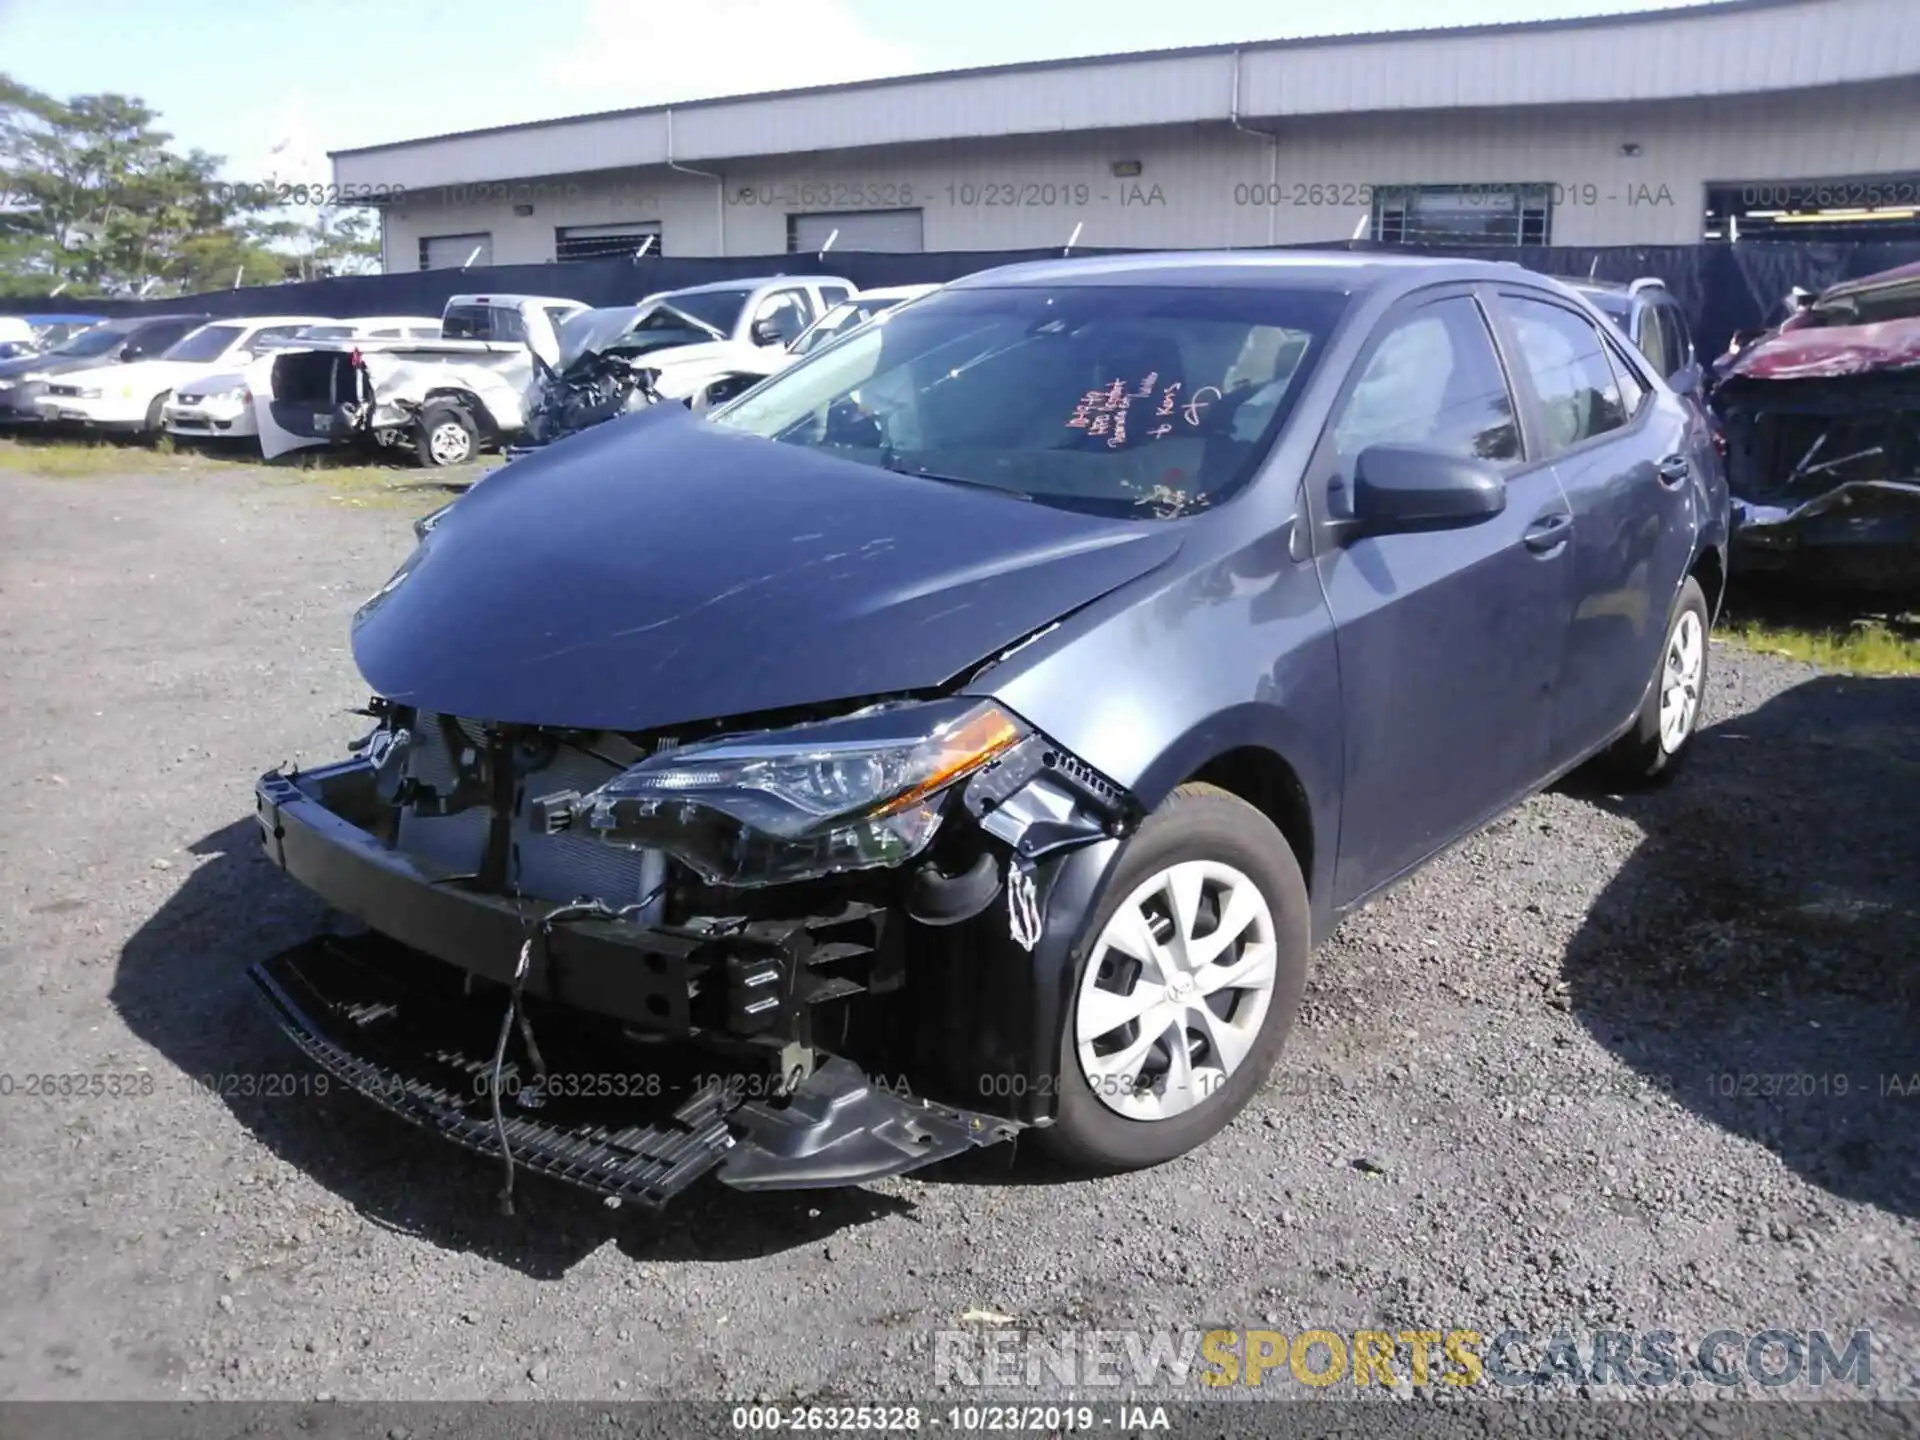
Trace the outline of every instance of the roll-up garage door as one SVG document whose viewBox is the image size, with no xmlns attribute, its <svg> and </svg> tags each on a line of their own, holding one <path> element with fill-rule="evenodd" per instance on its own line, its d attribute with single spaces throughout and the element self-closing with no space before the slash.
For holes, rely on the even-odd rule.
<svg viewBox="0 0 1920 1440">
<path fill-rule="evenodd" d="M 857 211 L 788 215 L 788 251 L 795 253 L 818 252 L 833 236 L 833 251 L 919 252 L 924 249 L 923 210 L 916 208 L 875 211 Z"/>
</svg>

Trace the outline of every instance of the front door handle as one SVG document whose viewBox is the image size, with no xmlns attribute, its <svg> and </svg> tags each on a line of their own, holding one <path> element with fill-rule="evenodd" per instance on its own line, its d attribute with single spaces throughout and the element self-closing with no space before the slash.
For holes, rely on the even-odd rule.
<svg viewBox="0 0 1920 1440">
<path fill-rule="evenodd" d="M 1691 472 L 1690 462 L 1686 456 L 1681 454 L 1672 454 L 1659 461 L 1656 468 L 1661 483 L 1669 488 L 1676 487 L 1688 479 Z"/>
<path fill-rule="evenodd" d="M 1549 513 L 1534 521 L 1523 536 L 1523 541 L 1529 550 L 1543 554 L 1558 549 L 1570 536 L 1573 520 L 1570 512 Z"/>
</svg>

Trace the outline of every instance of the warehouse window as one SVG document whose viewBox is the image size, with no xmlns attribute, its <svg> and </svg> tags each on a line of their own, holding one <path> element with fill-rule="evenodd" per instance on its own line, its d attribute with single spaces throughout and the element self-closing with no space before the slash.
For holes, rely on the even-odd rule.
<svg viewBox="0 0 1920 1440">
<path fill-rule="evenodd" d="M 640 249 L 647 237 L 653 237 L 653 244 L 647 248 L 649 255 L 659 255 L 662 249 L 662 227 L 659 221 L 555 227 L 555 260 L 563 262 L 629 257 Z"/>
<path fill-rule="evenodd" d="M 419 269 L 424 270 L 446 268 L 461 268 L 468 265 L 470 255 L 474 266 L 492 265 L 492 238 L 489 232 L 421 237 L 418 243 Z"/>
<path fill-rule="evenodd" d="M 1374 188 L 1373 239 L 1384 244 L 1481 246 L 1494 245 L 1546 245 L 1550 243 L 1550 186 L 1529 184 L 1471 185 L 1445 186 L 1384 186 Z"/>
<path fill-rule="evenodd" d="M 897 253 L 924 251 L 923 211 L 917 208 L 873 211 L 850 211 L 787 215 L 788 252 L 792 253 L 818 252 L 832 239 L 832 251 Z"/>
</svg>

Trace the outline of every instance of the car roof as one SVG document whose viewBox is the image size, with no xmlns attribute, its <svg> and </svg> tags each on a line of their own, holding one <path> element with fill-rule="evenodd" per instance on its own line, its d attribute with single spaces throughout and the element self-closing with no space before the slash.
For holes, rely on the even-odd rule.
<svg viewBox="0 0 1920 1440">
<path fill-rule="evenodd" d="M 875 287 L 859 290 L 847 300 L 838 303 L 844 304 L 873 299 L 911 299 L 941 288 L 940 284 L 915 284 L 884 287 Z"/>
<path fill-rule="evenodd" d="M 243 327 L 256 328 L 272 325 L 305 325 L 333 323 L 329 318 L 310 315 L 267 315 L 261 316 L 217 317 L 208 323 L 221 323 L 238 325 Z"/>
<path fill-rule="evenodd" d="M 377 316 L 358 316 L 341 319 L 315 322 L 315 324 L 344 325 L 363 327 L 408 325 L 438 327 L 442 320 L 437 316 L 399 315 L 381 315 Z"/>
<path fill-rule="evenodd" d="M 1354 293 L 1379 289 L 1411 288 L 1414 284 L 1450 280 L 1479 281 L 1514 278 L 1516 272 L 1529 275 L 1514 262 L 1387 254 L 1373 251 L 1304 250 L 1283 252 L 1155 252 L 1023 262 L 979 272 L 949 282 L 948 289 L 1024 286 L 1116 286 L 1263 287 L 1276 285 Z"/>
<path fill-rule="evenodd" d="M 557 305 L 587 308 L 584 302 L 564 297 L 498 292 L 452 295 L 446 302 L 446 306 L 510 303 L 532 303 L 542 305 Z"/>
<path fill-rule="evenodd" d="M 801 283 L 836 283 L 859 289 L 852 281 L 839 276 L 806 274 L 785 274 L 766 276 L 746 276 L 683 287 L 655 293 L 663 296 L 682 295 L 734 290 L 755 289 L 767 286 Z"/>
</svg>

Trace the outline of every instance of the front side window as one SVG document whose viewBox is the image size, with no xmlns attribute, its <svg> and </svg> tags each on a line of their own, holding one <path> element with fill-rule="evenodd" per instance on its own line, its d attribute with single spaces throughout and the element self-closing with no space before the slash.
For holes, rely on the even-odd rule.
<svg viewBox="0 0 1920 1440">
<path fill-rule="evenodd" d="M 998 489 L 1057 507 L 1122 517 L 1170 518 L 1218 504 L 1247 482 L 1284 424 L 1345 303 L 1342 296 L 1314 291 L 1068 286 L 949 291 L 928 298 L 803 360 L 714 415 L 713 423 L 900 473 L 904 483 L 943 482 Z"/>
<path fill-rule="evenodd" d="M 1587 319 L 1557 304 L 1511 295 L 1502 298 L 1502 305 L 1511 320 L 1524 364 L 1544 411 L 1546 451 L 1556 453 L 1624 425 L 1628 415 L 1611 366 L 1603 350 L 1601 337 Z"/>
<path fill-rule="evenodd" d="M 754 317 L 755 328 L 767 327 L 771 332 L 764 341 L 756 334 L 753 338 L 756 343 L 783 345 L 796 338 L 810 321 L 800 291 L 781 291 L 768 296 L 763 300 Z"/>
<path fill-rule="evenodd" d="M 1379 443 L 1418 444 L 1497 463 L 1518 460 L 1521 450 L 1513 403 L 1487 326 L 1478 305 L 1468 296 L 1455 296 L 1425 304 L 1404 317 L 1392 320 L 1343 405 L 1332 432 L 1343 475 L 1364 448 Z"/>
<path fill-rule="evenodd" d="M 165 360 L 204 363 L 218 360 L 244 333 L 243 327 L 235 325 L 206 325 L 188 334 L 164 352 L 160 358 Z"/>
</svg>

